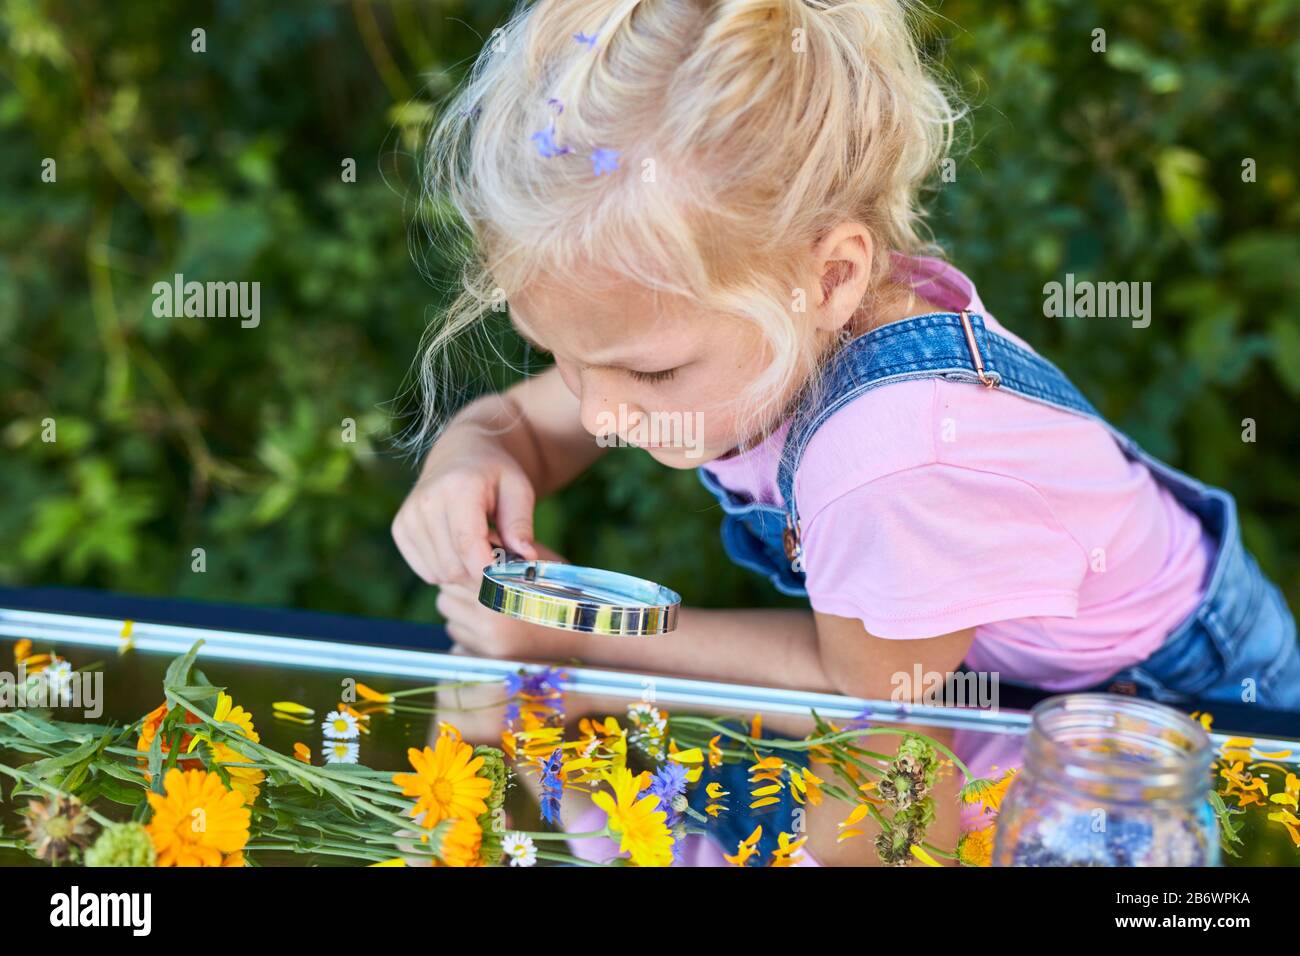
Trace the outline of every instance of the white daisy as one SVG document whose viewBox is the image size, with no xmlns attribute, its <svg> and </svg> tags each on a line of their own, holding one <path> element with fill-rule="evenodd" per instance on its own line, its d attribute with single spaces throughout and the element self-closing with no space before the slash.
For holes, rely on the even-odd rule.
<svg viewBox="0 0 1300 956">
<path fill-rule="evenodd" d="M 337 740 L 349 740 L 359 736 L 359 728 L 357 718 L 351 714 L 345 711 L 336 710 L 329 713 L 322 724 L 323 735 L 328 739 Z"/>
<path fill-rule="evenodd" d="M 510 866 L 531 867 L 537 862 L 537 850 L 532 838 L 521 832 L 512 832 L 505 835 L 503 839 L 503 852 L 510 860 Z"/>
<path fill-rule="evenodd" d="M 335 741 L 326 743 L 322 750 L 324 758 L 326 764 L 356 764 L 359 759 L 359 744 L 355 742 Z"/>
<path fill-rule="evenodd" d="M 67 661 L 56 657 L 49 665 L 44 672 L 51 686 L 55 688 L 61 688 L 66 685 L 70 684 L 73 673 L 72 665 Z"/>
</svg>

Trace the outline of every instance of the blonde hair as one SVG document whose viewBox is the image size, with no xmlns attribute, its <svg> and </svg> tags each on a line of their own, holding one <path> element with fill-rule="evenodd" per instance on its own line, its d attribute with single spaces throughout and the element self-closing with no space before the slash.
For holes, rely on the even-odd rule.
<svg viewBox="0 0 1300 956">
<path fill-rule="evenodd" d="M 739 398 L 745 433 L 757 433 L 773 422 L 775 400 L 817 365 L 791 307 L 816 240 L 840 221 L 860 221 L 875 238 L 872 287 L 888 279 L 890 251 L 942 253 L 922 236 L 921 186 L 951 145 L 958 112 L 918 50 L 909 21 L 924 7 L 902 0 L 545 0 L 521 7 L 487 42 L 467 79 L 440 115 L 429 139 L 424 179 L 431 240 L 461 256 L 459 293 L 426 335 L 418 368 L 425 418 L 407 437 L 412 446 L 426 447 L 441 431 L 454 390 L 451 342 L 536 278 L 588 287 L 593 263 L 644 285 L 753 320 L 770 345 L 773 359 Z M 596 176 L 592 155 L 597 150 L 617 150 L 619 169 Z"/>
</svg>

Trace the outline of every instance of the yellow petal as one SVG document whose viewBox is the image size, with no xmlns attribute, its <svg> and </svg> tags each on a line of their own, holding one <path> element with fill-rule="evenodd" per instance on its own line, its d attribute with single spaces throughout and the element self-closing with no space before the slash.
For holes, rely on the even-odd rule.
<svg viewBox="0 0 1300 956">
<path fill-rule="evenodd" d="M 859 804 L 843 822 L 838 825 L 842 828 L 852 827 L 863 819 L 869 813 L 869 807 L 864 804 Z"/>
<path fill-rule="evenodd" d="M 405 867 L 407 862 L 402 858 L 399 857 L 388 860 L 371 864 L 369 865 L 372 867 Z"/>
<path fill-rule="evenodd" d="M 909 848 L 912 855 L 922 862 L 930 866 L 937 867 L 942 866 L 937 862 L 918 844 L 914 844 Z"/>
<path fill-rule="evenodd" d="M 364 684 L 358 682 L 355 686 L 356 691 L 363 699 L 371 702 L 382 703 L 392 702 L 394 698 L 391 694 L 383 693 L 375 690 Z"/>
<path fill-rule="evenodd" d="M 278 713 L 309 716 L 315 713 L 314 709 L 298 703 L 289 701 L 277 701 L 272 704 L 273 710 Z"/>
<path fill-rule="evenodd" d="M 672 753 L 670 759 L 680 763 L 702 763 L 704 758 L 701 750 L 698 747 Z"/>
</svg>

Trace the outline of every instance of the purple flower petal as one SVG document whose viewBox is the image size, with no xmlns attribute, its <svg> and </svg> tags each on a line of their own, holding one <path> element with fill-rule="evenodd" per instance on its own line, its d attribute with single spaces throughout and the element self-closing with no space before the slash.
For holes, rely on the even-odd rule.
<svg viewBox="0 0 1300 956">
<path fill-rule="evenodd" d="M 620 152 L 603 148 L 596 148 L 591 154 L 591 159 L 594 175 L 600 176 L 607 172 L 611 173 L 619 168 L 618 159 Z"/>
<path fill-rule="evenodd" d="M 535 132 L 529 139 L 535 143 L 539 154 L 545 158 L 552 158 L 570 152 L 570 148 L 557 145 L 554 138 L 555 134 L 554 127 Z"/>
<path fill-rule="evenodd" d="M 573 35 L 574 40 L 593 49 L 597 38 L 598 34 L 587 35 L 582 32 Z"/>
</svg>

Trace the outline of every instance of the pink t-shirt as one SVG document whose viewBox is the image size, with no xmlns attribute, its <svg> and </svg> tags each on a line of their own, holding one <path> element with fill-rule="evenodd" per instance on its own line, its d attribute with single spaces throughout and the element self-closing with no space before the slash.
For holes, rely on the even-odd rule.
<svg viewBox="0 0 1300 956">
<path fill-rule="evenodd" d="M 808 596 L 815 611 L 861 620 L 869 633 L 882 638 L 927 638 L 976 627 L 966 664 L 973 669 L 1000 673 L 1002 679 L 1058 691 L 1088 687 L 1149 656 L 1199 602 L 1212 548 L 1195 516 L 1180 506 L 1143 465 L 1128 460 L 1102 424 L 1001 390 L 923 378 L 872 389 L 833 414 L 808 443 L 793 485 L 800 508 Z M 753 449 L 710 462 L 706 466 L 726 488 L 754 500 L 781 505 L 775 466 L 788 429 L 788 422 Z M 910 269 L 918 294 L 947 310 L 970 309 L 983 315 L 988 328 L 1028 347 L 989 316 L 967 276 L 938 259 L 898 259 L 900 268 Z"/>
</svg>

